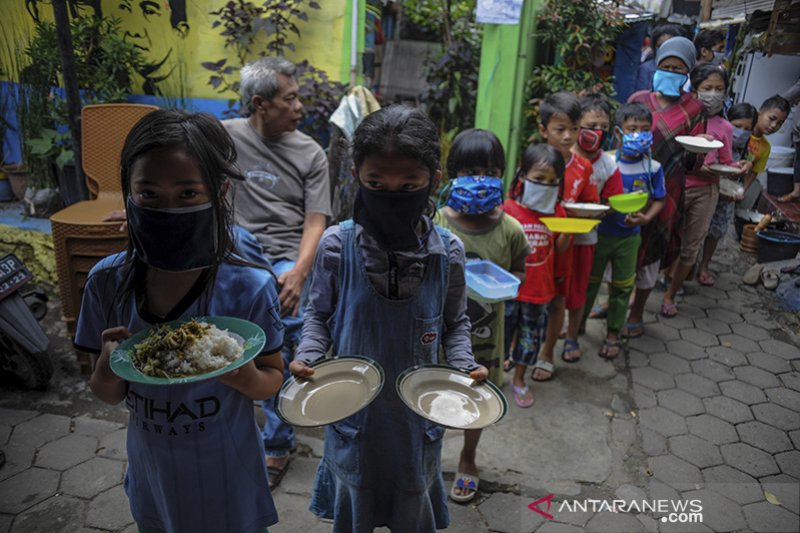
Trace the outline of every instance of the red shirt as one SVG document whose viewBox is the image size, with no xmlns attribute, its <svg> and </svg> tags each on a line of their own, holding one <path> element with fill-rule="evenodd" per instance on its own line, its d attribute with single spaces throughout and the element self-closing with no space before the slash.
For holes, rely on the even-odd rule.
<svg viewBox="0 0 800 533">
<path fill-rule="evenodd" d="M 562 179 L 561 200 L 565 203 L 599 203 L 598 189 L 592 180 L 593 168 L 592 163 L 580 155 L 572 154 L 567 164 L 563 181 Z M 554 276 L 560 280 L 557 284 L 557 294 L 565 296 L 568 289 L 567 282 L 571 274 L 572 264 L 572 241 L 565 252 L 556 255 Z"/>
<path fill-rule="evenodd" d="M 543 304 L 550 302 L 555 295 L 554 266 L 555 248 L 555 241 L 558 235 L 552 232 L 540 221 L 540 217 L 552 216 L 563 217 L 567 215 L 560 205 L 556 206 L 555 214 L 547 215 L 531 210 L 512 199 L 508 199 L 503 205 L 504 212 L 519 221 L 522 226 L 531 250 L 525 261 L 526 278 L 520 287 L 518 296 L 516 300 L 528 303 Z"/>
</svg>

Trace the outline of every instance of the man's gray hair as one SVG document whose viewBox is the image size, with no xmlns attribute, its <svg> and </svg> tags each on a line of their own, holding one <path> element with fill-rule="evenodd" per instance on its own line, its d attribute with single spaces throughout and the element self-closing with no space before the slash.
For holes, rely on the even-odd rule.
<svg viewBox="0 0 800 533">
<path fill-rule="evenodd" d="M 294 77 L 297 69 L 295 64 L 283 57 L 264 57 L 248 64 L 243 67 L 240 74 L 240 86 L 242 106 L 247 115 L 253 114 L 254 109 L 252 103 L 252 96 L 258 95 L 267 100 L 273 99 L 278 94 L 278 74 Z"/>
</svg>

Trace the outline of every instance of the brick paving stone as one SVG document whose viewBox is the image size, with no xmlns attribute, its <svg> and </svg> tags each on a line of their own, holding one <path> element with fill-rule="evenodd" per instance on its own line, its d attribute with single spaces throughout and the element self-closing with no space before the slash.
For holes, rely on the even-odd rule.
<svg viewBox="0 0 800 533">
<path fill-rule="evenodd" d="M 664 342 L 660 340 L 651 337 L 646 334 L 644 336 L 631 339 L 628 342 L 629 349 L 636 349 L 646 354 L 663 352 L 666 350 Z M 644 327 L 647 329 L 648 325 Z"/>
<path fill-rule="evenodd" d="M 660 323 L 651 324 L 646 327 L 646 334 L 651 337 L 662 341 L 677 340 L 681 338 L 677 330 L 671 324 L 658 322 Z"/>
<path fill-rule="evenodd" d="M 748 365 L 734 368 L 733 370 L 739 380 L 749 383 L 757 387 L 763 388 L 776 387 L 780 385 L 779 381 L 773 374 L 755 366 Z"/>
<path fill-rule="evenodd" d="M 721 346 L 716 346 L 706 350 L 707 353 L 710 359 L 714 361 L 730 367 L 740 366 L 748 364 L 748 360 L 742 353 L 727 347 Z"/>
<path fill-rule="evenodd" d="M 694 320 L 695 326 L 701 330 L 716 335 L 727 334 L 731 333 L 731 327 L 727 324 L 721 321 L 711 318 L 700 318 Z"/>
<path fill-rule="evenodd" d="M 655 393 L 650 389 L 640 384 L 634 383 L 633 386 L 633 398 L 638 409 L 642 409 L 654 407 L 657 405 L 657 399 Z"/>
<path fill-rule="evenodd" d="M 701 295 L 718 301 L 721 300 L 726 300 L 728 296 L 725 290 L 714 286 L 700 286 L 699 289 Z"/>
<path fill-rule="evenodd" d="M 648 489 L 649 498 L 652 500 L 667 500 L 676 501 L 681 498 L 680 494 L 673 488 L 655 478 L 651 478 L 649 482 Z M 658 518 L 662 515 L 657 512 L 652 513 L 654 517 Z M 691 487 L 692 489 L 700 487 L 699 486 L 695 487 Z"/>
<path fill-rule="evenodd" d="M 84 435 L 99 438 L 116 430 L 124 428 L 124 424 L 122 424 L 86 417 L 76 417 L 73 419 L 74 425 L 74 429 L 73 433 L 77 435 Z"/>
<path fill-rule="evenodd" d="M 38 411 L 0 408 L 0 425 L 5 425 L 14 426 L 24 421 L 39 415 Z"/>
<path fill-rule="evenodd" d="M 96 438 L 80 435 L 70 434 L 47 444 L 38 450 L 35 462 L 36 466 L 58 470 L 65 470 L 71 467 L 88 460 L 94 456 L 97 449 L 98 442 Z"/>
<path fill-rule="evenodd" d="M 706 311 L 696 306 L 684 302 L 679 304 L 679 312 L 680 316 L 693 319 L 704 318 L 707 316 Z"/>
<path fill-rule="evenodd" d="M 759 344 L 764 352 L 776 355 L 788 360 L 796 359 L 800 359 L 800 348 L 776 339 L 768 339 L 759 342 Z"/>
<path fill-rule="evenodd" d="M 761 341 L 771 339 L 772 335 L 766 329 L 749 324 L 738 324 L 732 328 L 734 333 L 736 334 L 754 341 Z"/>
<path fill-rule="evenodd" d="M 697 416 L 689 417 L 686 420 L 690 433 L 698 436 L 707 441 L 718 445 L 736 442 L 740 441 L 738 435 L 734 426 L 714 416 L 707 414 Z"/>
<path fill-rule="evenodd" d="M 743 422 L 753 419 L 753 415 L 747 405 L 740 402 L 724 396 L 717 396 L 703 399 L 707 413 L 716 416 L 733 424 L 737 424 Z"/>
<path fill-rule="evenodd" d="M 795 411 L 800 411 L 800 393 L 784 387 L 778 387 L 765 390 L 766 395 L 769 399 L 772 402 Z"/>
<path fill-rule="evenodd" d="M 31 468 L 0 483 L 0 494 L 4 494 L 0 501 L 0 513 L 17 514 L 52 496 L 57 490 L 60 473 L 49 470 L 38 468 Z"/>
<path fill-rule="evenodd" d="M 704 359 L 706 354 L 703 348 L 696 345 L 685 340 L 680 340 L 676 341 L 671 341 L 667 342 L 667 351 L 684 359 L 691 361 L 691 360 Z"/>
<path fill-rule="evenodd" d="M 0 514 L 0 533 L 8 533 L 10 530 L 11 524 L 14 518 L 13 516 L 9 515 Z"/>
<path fill-rule="evenodd" d="M 719 493 L 741 505 L 755 502 L 763 500 L 764 496 L 760 484 L 753 477 L 746 474 L 727 465 L 720 465 L 705 469 L 702 472 L 705 483 L 705 487 Z"/>
<path fill-rule="evenodd" d="M 479 505 L 479 509 L 490 530 L 512 532 L 532 532 L 547 519 L 541 515 L 531 511 L 527 507 L 532 500 L 509 493 L 495 493 Z"/>
<path fill-rule="evenodd" d="M 14 521 L 14 533 L 74 533 L 82 528 L 85 502 L 75 498 L 56 495 L 19 514 Z"/>
<path fill-rule="evenodd" d="M 795 533 L 800 530 L 800 518 L 787 510 L 764 501 L 747 505 L 743 509 L 746 520 L 752 531 L 757 532 L 771 533 L 786 532 Z"/>
<path fill-rule="evenodd" d="M 687 373 L 691 371 L 689 363 L 685 360 L 669 353 L 658 353 L 649 355 L 650 365 L 653 367 L 663 371 L 673 376 L 679 374 Z"/>
<path fill-rule="evenodd" d="M 761 352 L 755 352 L 747 354 L 747 359 L 751 365 L 761 368 L 774 374 L 778 374 L 791 371 L 791 366 L 790 362 L 778 356 Z"/>
<path fill-rule="evenodd" d="M 800 479 L 800 451 L 796 450 L 793 450 L 775 455 L 775 460 L 777 461 L 778 465 L 783 473 L 796 478 Z"/>
<path fill-rule="evenodd" d="M 99 457 L 95 457 L 70 469 L 63 473 L 59 490 L 61 492 L 89 499 L 117 484 L 122 482 L 125 469 L 125 464 L 121 461 Z"/>
<path fill-rule="evenodd" d="M 661 533 L 713 533 L 714 530 L 700 523 L 681 523 L 677 522 L 673 523 L 660 523 L 659 525 Z"/>
<path fill-rule="evenodd" d="M 683 498 L 687 500 L 700 500 L 702 503 L 702 523 L 708 527 L 715 531 L 732 531 L 742 529 L 747 526 L 739 505 L 733 501 L 716 492 L 705 489 L 683 493 Z"/>
<path fill-rule="evenodd" d="M 449 511 L 451 521 L 449 528 L 455 531 L 467 531 L 477 533 L 488 533 L 489 529 L 485 525 L 476 507 L 472 505 L 450 504 Z M 331 533 L 331 527 L 321 521 L 308 510 L 308 496 L 301 495 L 294 500 L 293 509 L 289 511 L 293 514 L 288 515 L 285 506 L 278 507 L 278 501 L 275 507 L 279 509 L 279 520 L 283 517 L 290 516 L 294 517 L 302 513 L 303 517 L 308 517 L 308 525 L 304 525 L 303 529 L 298 528 L 294 530 L 298 533 Z M 282 531 L 279 523 L 269 529 L 277 533 Z"/>
<path fill-rule="evenodd" d="M 613 440 L 620 450 L 625 451 L 629 446 L 633 445 L 637 438 L 636 429 L 636 424 L 632 421 L 616 417 L 612 420 L 611 427 L 611 434 Z"/>
<path fill-rule="evenodd" d="M 125 429 L 121 429 L 106 435 L 100 439 L 97 455 L 108 458 L 125 460 L 127 457 L 126 430 Z"/>
<path fill-rule="evenodd" d="M 644 525 L 633 516 L 626 513 L 612 513 L 602 512 L 595 515 L 586 525 L 586 530 L 601 533 L 618 533 L 622 531 L 631 533 L 638 532 L 646 532 Z"/>
<path fill-rule="evenodd" d="M 780 375 L 779 378 L 784 385 L 789 388 L 800 392 L 800 372 L 796 371 L 785 373 Z"/>
<path fill-rule="evenodd" d="M 736 380 L 723 382 L 718 385 L 724 395 L 750 405 L 761 403 L 765 402 L 767 398 L 763 391 L 759 388 L 744 382 Z"/>
<path fill-rule="evenodd" d="M 786 433 L 773 427 L 757 421 L 751 421 L 736 426 L 736 430 L 741 438 L 741 441 L 756 447 L 771 454 L 774 454 L 792 449 L 792 444 Z"/>
<path fill-rule="evenodd" d="M 540 526 L 537 530 L 536 528 L 536 533 L 581 533 L 584 529 L 571 525 L 557 522 L 549 521 Z"/>
<path fill-rule="evenodd" d="M 675 377 L 675 382 L 678 387 L 699 397 L 703 398 L 720 394 L 720 390 L 716 383 L 704 377 L 693 374 L 682 374 Z"/>
<path fill-rule="evenodd" d="M 782 505 L 795 514 L 800 514 L 800 483 L 797 479 L 785 474 L 773 475 L 761 479 L 760 482 L 762 489 L 769 492 L 775 496 Z"/>
<path fill-rule="evenodd" d="M 709 309 L 707 313 L 709 317 L 727 324 L 736 324 L 740 323 L 744 321 L 741 315 L 732 311 L 719 307 L 717 308 Z"/>
<path fill-rule="evenodd" d="M 800 416 L 795 412 L 775 404 L 769 403 L 753 406 L 753 413 L 757 419 L 785 431 L 800 429 Z"/>
<path fill-rule="evenodd" d="M 789 435 L 794 444 L 795 448 L 800 449 L 800 430 L 796 431 L 794 431 L 789 433 Z"/>
<path fill-rule="evenodd" d="M 637 514 L 639 515 L 635 515 L 636 519 L 640 521 L 644 526 L 646 532 L 653 533 L 658 533 L 658 523 L 652 518 L 648 516 L 641 514 Z"/>
<path fill-rule="evenodd" d="M 689 329 L 680 331 L 682 339 L 686 340 L 699 346 L 705 348 L 718 345 L 721 343 L 716 335 L 697 329 Z"/>
<path fill-rule="evenodd" d="M 631 368 L 635 368 L 647 366 L 649 365 L 649 359 L 647 355 L 637 350 L 632 349 L 628 351 L 628 363 Z"/>
<path fill-rule="evenodd" d="M 574 508 L 571 512 L 566 506 L 562 512 L 557 512 L 563 502 L 559 501 L 554 501 L 550 514 L 554 515 L 555 520 L 563 523 L 579 527 L 584 528 L 586 524 L 595 514 L 591 507 L 588 507 L 586 511 Z"/>
<path fill-rule="evenodd" d="M 745 353 L 760 351 L 759 346 L 756 342 L 736 334 L 729 335 L 722 335 L 719 337 L 719 341 L 722 346 L 733 348 L 735 350 Z"/>
<path fill-rule="evenodd" d="M 689 295 L 684 298 L 684 301 L 691 305 L 704 310 L 711 309 L 719 307 L 719 304 L 714 300 L 705 296 L 701 295 Z"/>
<path fill-rule="evenodd" d="M 70 418 L 65 416 L 49 414 L 43 414 L 34 418 L 25 421 L 15 426 L 9 441 L 11 444 L 18 443 L 23 443 L 34 448 L 38 448 L 46 443 L 57 439 L 69 433 L 70 422 Z"/>
<path fill-rule="evenodd" d="M 5 445 L 10 437 L 11 431 L 12 430 L 11 426 L 4 425 L 0 425 L 0 446 Z"/>
<path fill-rule="evenodd" d="M 656 318 L 657 322 L 661 324 L 665 324 L 677 330 L 694 327 L 694 323 L 692 318 L 679 314 L 679 315 L 671 318 L 667 318 L 657 313 Z"/>
<path fill-rule="evenodd" d="M 133 522 L 127 497 L 124 492 L 122 485 L 117 485 L 95 497 L 89 504 L 86 516 L 86 525 L 100 529 L 115 530 L 122 528 Z"/>
<path fill-rule="evenodd" d="M 671 453 L 700 468 L 705 468 L 721 464 L 723 461 L 718 449 L 715 445 L 708 442 L 694 435 L 682 435 L 669 438 L 669 448 Z"/>
<path fill-rule="evenodd" d="M 674 455 L 669 454 L 657 457 L 652 457 L 648 459 L 648 464 L 655 478 L 678 490 L 692 490 L 698 488 L 702 483 L 702 476 L 700 470 L 696 467 Z"/>
<path fill-rule="evenodd" d="M 691 362 L 692 370 L 697 374 L 712 380 L 716 382 L 727 381 L 735 378 L 735 375 L 731 369 L 724 365 L 707 359 L 703 360 Z"/>
<path fill-rule="evenodd" d="M 725 461 L 729 465 L 742 471 L 754 477 L 758 478 L 779 473 L 779 468 L 771 455 L 747 444 L 741 443 L 734 443 L 721 446 L 720 450 Z"/>
<path fill-rule="evenodd" d="M 677 413 L 684 416 L 698 415 L 705 412 L 705 408 L 701 399 L 681 389 L 672 389 L 659 391 L 657 394 L 658 401 L 660 405 Z"/>
<path fill-rule="evenodd" d="M 35 449 L 23 443 L 18 444 L 12 444 L 6 445 L 2 448 L 6 458 L 6 464 L 0 470 L 0 481 L 7 479 L 23 471 L 31 466 L 35 453 Z"/>
<path fill-rule="evenodd" d="M 642 436 L 642 443 L 644 452 L 649 456 L 657 456 L 666 453 L 667 449 L 667 442 L 665 437 L 643 426 L 640 429 Z"/>
<path fill-rule="evenodd" d="M 634 383 L 638 383 L 656 391 L 675 387 L 675 383 L 672 377 L 668 374 L 652 367 L 646 367 L 642 368 L 635 368 L 631 370 L 632 379 Z"/>
<path fill-rule="evenodd" d="M 656 407 L 648 409 L 644 409 L 639 412 L 640 423 L 658 433 L 665 436 L 671 436 L 683 434 L 687 432 L 687 428 L 684 418 L 662 407 Z"/>
</svg>

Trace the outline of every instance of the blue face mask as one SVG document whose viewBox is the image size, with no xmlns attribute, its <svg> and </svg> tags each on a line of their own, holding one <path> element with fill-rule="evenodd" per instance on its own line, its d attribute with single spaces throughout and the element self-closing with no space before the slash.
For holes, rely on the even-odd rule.
<svg viewBox="0 0 800 533">
<path fill-rule="evenodd" d="M 622 155 L 628 158 L 637 159 L 641 158 L 649 153 L 653 141 L 652 133 L 648 131 L 641 131 L 643 132 L 626 133 L 622 135 L 622 145 L 620 149 Z"/>
<path fill-rule="evenodd" d="M 680 97 L 683 92 L 683 88 L 689 78 L 686 74 L 657 69 L 653 78 L 653 90 L 660 93 L 665 96 L 670 97 Z"/>
<path fill-rule="evenodd" d="M 453 179 L 450 186 L 451 191 L 446 204 L 457 212 L 471 215 L 487 213 L 503 203 L 503 181 L 499 178 L 488 176 L 460 176 Z"/>
</svg>

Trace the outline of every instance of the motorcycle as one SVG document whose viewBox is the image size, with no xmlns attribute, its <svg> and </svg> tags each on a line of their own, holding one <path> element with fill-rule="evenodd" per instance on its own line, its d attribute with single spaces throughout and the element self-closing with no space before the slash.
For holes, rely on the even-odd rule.
<svg viewBox="0 0 800 533">
<path fill-rule="evenodd" d="M 0 372 L 11 374 L 23 386 L 30 389 L 44 389 L 53 375 L 53 366 L 47 351 L 49 339 L 39 324 L 46 314 L 48 297 L 43 290 L 34 287 L 24 292 L 20 289 L 32 279 L 32 274 L 14 254 L 8 254 L 0 258 Z"/>
</svg>

